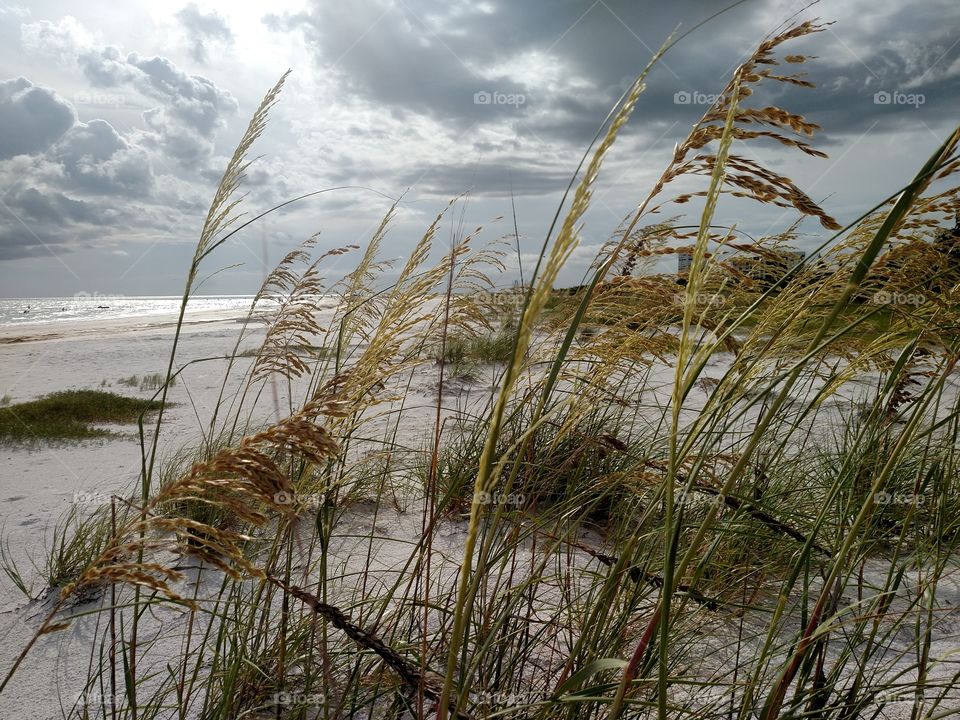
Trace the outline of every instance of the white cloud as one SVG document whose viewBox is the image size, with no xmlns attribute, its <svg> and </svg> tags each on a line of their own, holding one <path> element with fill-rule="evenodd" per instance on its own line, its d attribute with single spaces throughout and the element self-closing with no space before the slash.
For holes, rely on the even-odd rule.
<svg viewBox="0 0 960 720">
<path fill-rule="evenodd" d="M 23 154 L 34 154 L 45 151 L 74 124 L 76 116 L 72 106 L 52 90 L 35 85 L 24 77 L 0 82 L 0 127 L 4 128 L 0 136 L 0 160 Z"/>
<path fill-rule="evenodd" d="M 191 55 L 195 61 L 205 63 L 209 59 L 210 46 L 221 47 L 230 45 L 233 41 L 233 34 L 225 18 L 216 12 L 205 13 L 194 3 L 190 3 L 177 12 L 176 16 L 182 25 L 187 35 Z"/>
<path fill-rule="evenodd" d="M 25 51 L 54 58 L 62 64 L 71 64 L 75 61 L 78 51 L 93 47 L 96 42 L 95 36 L 74 17 L 67 16 L 55 23 L 44 20 L 32 23 L 24 23 L 21 27 L 21 43 Z"/>
</svg>

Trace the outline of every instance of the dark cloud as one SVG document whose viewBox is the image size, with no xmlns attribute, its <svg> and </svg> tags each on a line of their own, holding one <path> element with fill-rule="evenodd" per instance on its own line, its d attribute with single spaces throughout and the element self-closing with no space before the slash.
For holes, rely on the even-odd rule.
<svg viewBox="0 0 960 720">
<path fill-rule="evenodd" d="M 816 91 L 798 92 L 786 87 L 777 100 L 799 106 L 831 135 L 858 134 L 872 128 L 882 132 L 917 127 L 921 122 L 932 128 L 942 124 L 953 125 L 957 120 L 956 99 L 960 94 L 960 71 L 948 69 L 960 65 L 960 45 L 953 30 L 935 28 L 924 33 L 923 42 L 902 42 L 890 47 L 879 46 L 845 58 L 848 62 L 841 64 L 820 58 L 809 65 L 809 79 L 818 85 Z M 884 26 L 883 36 L 892 37 L 899 20 L 895 15 Z"/>
<path fill-rule="evenodd" d="M 589 4 L 573 2 L 480 4 L 456 1 L 442 6 L 428 0 L 381 0 L 356 7 L 316 1 L 308 12 L 264 18 L 268 27 L 280 31 L 302 30 L 321 67 L 340 78 L 345 90 L 397 112 L 423 114 L 454 125 L 456 131 L 506 122 L 517 133 L 543 142 L 558 141 L 582 145 L 590 139 L 609 107 L 675 28 L 686 29 L 719 9 L 698 0 L 678 0 L 655 10 L 649 4 L 614 0 Z M 943 118 L 952 112 L 960 75 L 944 73 L 960 56 L 954 33 L 960 19 L 960 11 L 953 0 L 931 0 L 922 7 L 880 8 L 869 31 L 847 26 L 842 41 L 834 29 L 791 46 L 790 53 L 802 47 L 829 59 L 814 70 L 821 89 L 816 92 L 793 91 L 770 96 L 796 102 L 790 109 L 806 114 L 822 112 L 826 127 L 833 133 L 858 132 L 868 116 L 890 130 L 894 120 L 910 121 L 912 106 L 903 102 L 874 107 L 875 92 L 923 92 L 930 117 Z M 654 136 L 674 122 L 690 125 L 705 109 L 702 98 L 722 90 L 734 68 L 756 47 L 772 17 L 785 18 L 792 11 L 774 12 L 772 0 L 744 4 L 716 18 L 667 54 L 652 72 L 635 121 L 649 125 L 647 134 Z M 523 104 L 475 102 L 474 94 L 485 92 L 524 96 Z M 851 37 L 863 38 L 866 51 L 851 50 Z M 544 65 L 554 72 L 535 72 Z"/>
<path fill-rule="evenodd" d="M 195 61 L 203 63 L 207 62 L 209 55 L 209 43 L 216 43 L 227 45 L 233 41 L 233 35 L 225 19 L 216 12 L 203 13 L 195 3 L 190 3 L 180 10 L 176 16 L 183 26 L 189 41 L 191 55 Z"/>
<path fill-rule="evenodd" d="M 0 204 L 0 215 L 3 219 L 3 226 L 0 230 L 0 260 L 14 260 L 45 255 L 60 249 L 73 239 L 61 232 L 57 232 L 55 226 L 47 226 L 43 228 L 21 224 L 10 213 L 5 205 Z M 41 232 L 43 237 L 37 234 L 37 229 Z"/>
<path fill-rule="evenodd" d="M 183 215 L 178 207 L 163 207 L 147 203 L 122 201 L 123 190 L 108 192 L 105 182 L 115 185 L 122 180 L 110 178 L 106 181 L 99 178 L 63 179 L 59 186 L 53 181 L 43 182 L 38 172 L 13 186 L 0 196 L 0 259 L 46 256 L 53 250 L 59 256 L 64 256 L 82 247 L 99 247 L 121 238 L 125 241 L 135 237 L 177 238 L 178 223 L 183 223 Z M 0 178 L 8 182 L 9 169 L 0 167 Z M 103 194 L 92 194 L 90 189 L 101 189 Z"/>
<path fill-rule="evenodd" d="M 53 91 L 35 85 L 24 77 L 0 82 L 0 160 L 23 154 L 33 154 L 45 151 L 55 142 L 74 124 L 76 117 L 71 105 Z"/>
<path fill-rule="evenodd" d="M 153 175 L 149 157 L 143 149 L 133 146 L 121 137 L 109 123 L 99 118 L 74 126 L 53 149 L 52 157 L 63 165 L 65 175 L 77 190 L 88 193 L 114 194 L 132 197 L 142 197 L 147 195 L 153 187 Z"/>
<path fill-rule="evenodd" d="M 444 6 L 422 0 L 402 3 L 387 1 L 364 3 L 363 10 L 329 3 L 314 3 L 312 11 L 282 18 L 267 17 L 268 28 L 300 29 L 316 52 L 320 66 L 342 78 L 345 88 L 381 105 L 429 115 L 462 128 L 502 122 L 523 125 L 539 136 L 580 142 L 589 137 L 609 107 L 679 22 L 691 23 L 708 13 L 702 2 L 689 0 L 671 3 L 669 12 L 652 12 L 648 6 L 633 2 L 602 2 L 589 5 L 574 2 L 481 4 L 457 2 Z M 711 44 L 714 60 L 705 64 L 694 42 L 687 45 L 680 59 L 669 61 L 655 74 L 671 87 L 679 81 L 695 84 L 718 65 L 717 54 L 735 63 L 740 32 L 756 39 L 757 33 L 744 22 L 740 11 L 718 19 Z M 519 96 L 523 102 L 509 101 Z"/>
<path fill-rule="evenodd" d="M 56 248 L 60 251 L 68 251 L 82 235 L 92 236 L 97 232 L 101 233 L 114 222 L 110 212 L 93 202 L 74 199 L 59 191 L 20 186 L 8 191 L 0 199 L 0 259 L 10 259 L 46 255 Z"/>
<path fill-rule="evenodd" d="M 490 57 L 476 31 L 476 23 L 483 10 L 461 3 L 445 9 L 432 5 L 429 14 L 457 15 L 456 24 L 441 19 L 431 23 L 418 13 L 429 13 L 422 3 L 398 4 L 383 1 L 351 4 L 318 3 L 311 12 L 287 16 L 266 16 L 267 26 L 282 32 L 301 30 L 316 52 L 318 61 L 323 70 L 341 78 L 346 88 L 391 108 L 427 114 L 462 125 L 504 116 L 525 114 L 526 109 L 521 105 L 502 103 L 477 104 L 474 99 L 477 93 L 500 93 L 504 95 L 529 95 L 529 89 L 521 78 L 484 71 L 477 61 Z M 467 32 L 461 38 L 458 28 Z"/>
<path fill-rule="evenodd" d="M 9 195 L 6 201 L 8 205 L 22 210 L 25 217 L 32 219 L 64 226 L 71 222 L 106 224 L 110 218 L 106 212 L 92 203 L 71 198 L 59 191 L 43 192 L 34 187 L 28 187 Z"/>
</svg>

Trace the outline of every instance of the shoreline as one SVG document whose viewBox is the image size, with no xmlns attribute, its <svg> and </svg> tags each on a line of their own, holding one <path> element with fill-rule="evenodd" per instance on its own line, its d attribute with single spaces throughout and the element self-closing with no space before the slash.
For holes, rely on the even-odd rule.
<svg viewBox="0 0 960 720">
<path fill-rule="evenodd" d="M 108 337 L 129 334 L 171 330 L 177 327 L 177 317 L 165 314 L 153 316 L 82 320 L 47 321 L 0 326 L 0 346 L 35 343 L 53 340 L 72 340 L 96 337 Z M 222 324 L 226 326 L 244 323 L 248 316 L 231 311 L 202 311 L 192 315 L 188 313 L 181 324 L 185 328 Z M 263 315 L 255 315 L 249 318 L 251 326 L 267 322 Z"/>
</svg>

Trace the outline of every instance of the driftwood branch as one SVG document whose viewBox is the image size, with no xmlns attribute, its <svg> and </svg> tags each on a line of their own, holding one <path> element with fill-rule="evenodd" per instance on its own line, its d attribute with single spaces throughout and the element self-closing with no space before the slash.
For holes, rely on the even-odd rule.
<svg viewBox="0 0 960 720">
<path fill-rule="evenodd" d="M 357 644 L 371 651 L 381 658 L 385 664 L 393 670 L 410 690 L 431 700 L 439 700 L 443 679 L 439 676 L 432 673 L 422 673 L 418 665 L 412 662 L 387 645 L 375 635 L 354 624 L 348 616 L 340 609 L 322 601 L 314 595 L 296 586 L 290 585 L 273 576 L 268 574 L 266 579 L 286 593 L 300 600 L 312 610 L 346 635 Z M 462 720 L 473 720 L 471 715 L 458 709 L 454 715 Z"/>
</svg>

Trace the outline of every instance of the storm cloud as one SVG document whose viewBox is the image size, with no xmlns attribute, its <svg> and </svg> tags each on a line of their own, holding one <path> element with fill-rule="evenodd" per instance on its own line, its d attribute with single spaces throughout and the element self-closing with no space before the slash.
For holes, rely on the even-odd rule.
<svg viewBox="0 0 960 720">
<path fill-rule="evenodd" d="M 104 274 L 146 279 L 155 268 L 139 260 L 153 248 L 191 243 L 228 157 L 264 92 L 289 66 L 294 70 L 255 152 L 265 154 L 248 172 L 246 209 L 254 212 L 305 192 L 333 186 L 362 186 L 289 207 L 223 250 L 223 263 L 261 261 L 267 235 L 291 243 L 320 229 L 331 243 L 363 242 L 390 200 L 403 195 L 390 251 L 402 255 L 445 201 L 466 191 L 477 223 L 508 214 L 515 199 L 524 235 L 541 237 L 577 165 L 610 108 L 672 32 L 686 32 L 721 8 L 699 0 L 659 4 L 614 0 L 509 3 L 495 0 L 364 0 L 346 5 L 315 0 L 283 0 L 261 12 L 218 0 L 150 7 L 53 2 L 40 11 L 0 7 L 0 124 L 0 256 L 8 259 L 2 280 L 16 284 L 23 262 L 71 265 L 70 253 L 104 253 Z M 634 115 L 606 162 L 584 230 L 584 246 L 598 247 L 656 179 L 673 151 L 742 61 L 768 33 L 790 19 L 837 20 L 822 32 L 790 45 L 789 52 L 817 56 L 801 68 L 816 89 L 767 82 L 747 105 L 783 107 L 823 126 L 813 143 L 830 154 L 830 159 L 798 157 L 781 146 L 754 140 L 745 152 L 773 168 L 788 165 L 799 186 L 842 220 L 894 191 L 905 168 L 915 168 L 956 124 L 956 97 L 960 96 L 960 10 L 954 0 L 933 0 L 907 5 L 886 0 L 825 0 L 807 9 L 793 0 L 751 0 L 715 17 L 668 52 L 649 74 Z M 724 220 L 761 235 L 785 220 L 779 210 L 769 219 L 756 205 L 723 203 Z M 586 259 L 576 254 L 570 274 L 578 276 Z"/>
<path fill-rule="evenodd" d="M 264 22 L 276 31 L 302 31 L 322 68 L 340 79 L 346 90 L 400 113 L 423 113 L 460 127 L 504 122 L 532 136 L 582 143 L 590 138 L 598 123 L 598 109 L 611 105 L 673 31 L 686 29 L 708 16 L 704 3 L 688 0 L 671 3 L 669 12 L 628 0 L 609 0 L 592 3 L 486 3 L 374 0 L 355 7 L 315 1 L 309 10 L 288 16 L 268 15 Z M 817 54 L 830 47 L 831 51 L 810 73 L 821 89 L 816 93 L 796 91 L 810 111 L 823 113 L 833 133 L 856 132 L 864 127 L 864 118 L 879 109 L 881 122 L 904 118 L 912 108 L 900 95 L 923 94 L 926 111 L 944 117 L 953 111 L 960 75 L 960 45 L 955 41 L 959 12 L 953 0 L 931 0 L 920 5 L 877 7 L 871 26 L 844 28 L 851 39 L 840 40 L 833 28 L 802 45 Z M 650 74 L 641 105 L 641 120 L 651 124 L 694 121 L 709 95 L 720 91 L 737 65 L 772 27 L 773 13 L 756 11 L 777 3 L 747 3 L 711 20 L 707 29 L 681 41 Z"/>
</svg>

